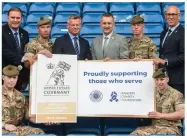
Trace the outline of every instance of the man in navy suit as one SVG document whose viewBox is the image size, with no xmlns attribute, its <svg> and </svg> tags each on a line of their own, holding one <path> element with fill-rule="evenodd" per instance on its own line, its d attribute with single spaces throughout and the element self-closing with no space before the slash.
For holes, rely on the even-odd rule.
<svg viewBox="0 0 187 138">
<path fill-rule="evenodd" d="M 11 8 L 8 13 L 8 23 L 2 26 L 2 68 L 8 65 L 13 65 L 17 66 L 18 65 L 22 65 L 23 68 L 19 75 L 19 78 L 16 87 L 18 90 L 24 89 L 29 81 L 29 70 L 25 68 L 23 63 L 24 59 L 24 50 L 25 46 L 29 41 L 29 36 L 27 31 L 23 30 L 20 26 L 22 18 L 22 13 L 21 9 L 17 8 Z"/>
<path fill-rule="evenodd" d="M 180 11 L 177 7 L 172 5 L 168 7 L 165 13 L 165 17 L 167 21 L 168 25 L 168 29 L 162 32 L 160 36 L 160 42 L 161 42 L 160 46 L 160 50 L 159 52 L 160 58 L 159 58 L 154 61 L 155 65 L 164 65 L 167 67 L 169 79 L 169 85 L 174 88 L 183 93 L 184 95 L 184 44 L 184 29 L 180 23 L 179 24 L 180 15 Z"/>
<path fill-rule="evenodd" d="M 56 39 L 53 47 L 52 52 L 54 54 L 68 54 L 77 55 L 77 59 L 79 60 L 83 60 L 87 59 L 91 60 L 92 58 L 90 49 L 89 44 L 89 42 L 83 38 L 79 36 L 79 34 L 81 27 L 81 17 L 79 16 L 74 15 L 70 16 L 67 22 L 68 33 L 63 36 Z"/>
</svg>

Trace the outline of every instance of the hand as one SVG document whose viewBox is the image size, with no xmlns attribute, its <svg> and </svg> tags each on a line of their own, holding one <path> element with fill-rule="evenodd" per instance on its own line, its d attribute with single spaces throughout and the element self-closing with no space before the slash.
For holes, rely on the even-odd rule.
<svg viewBox="0 0 187 138">
<path fill-rule="evenodd" d="M 85 60 L 86 61 L 88 61 L 87 57 Z"/>
<path fill-rule="evenodd" d="M 148 115 L 150 118 L 157 118 L 158 119 L 162 117 L 162 113 L 156 112 L 149 112 Z"/>
<path fill-rule="evenodd" d="M 49 58 L 53 57 L 52 56 L 52 53 L 50 51 L 46 50 L 42 50 L 37 53 L 38 54 L 42 54 L 48 57 Z"/>
<path fill-rule="evenodd" d="M 139 61 L 143 58 L 134 58 L 133 61 Z"/>
<path fill-rule="evenodd" d="M 110 61 L 111 59 L 107 57 L 108 58 L 103 59 L 104 62 Z"/>
<path fill-rule="evenodd" d="M 160 64 L 164 65 L 165 64 L 165 60 L 159 58 L 155 58 L 157 59 L 153 60 L 153 64 L 157 66 Z"/>
<path fill-rule="evenodd" d="M 34 56 L 24 56 L 24 65 L 26 68 L 30 68 L 30 67 L 35 61 L 33 57 Z"/>
<path fill-rule="evenodd" d="M 5 124 L 4 128 L 6 129 L 4 130 L 13 131 L 17 130 L 17 127 L 15 125 L 9 124 Z"/>
<path fill-rule="evenodd" d="M 44 125 L 48 126 L 55 125 L 57 123 L 51 122 L 46 122 L 48 123 L 44 123 Z"/>
</svg>

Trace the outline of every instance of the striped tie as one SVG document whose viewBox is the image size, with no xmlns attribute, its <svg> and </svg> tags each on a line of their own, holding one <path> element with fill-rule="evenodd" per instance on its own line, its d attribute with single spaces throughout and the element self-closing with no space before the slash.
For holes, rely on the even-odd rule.
<svg viewBox="0 0 187 138">
<path fill-rule="evenodd" d="M 77 60 L 79 58 L 79 54 L 80 54 L 78 45 L 77 40 L 79 38 L 75 37 L 73 38 L 74 40 L 74 45 L 75 51 L 77 55 Z"/>
<path fill-rule="evenodd" d="M 108 37 L 103 38 L 106 40 L 104 40 L 103 49 L 103 58 L 106 54 L 107 48 L 107 43 Z"/>
<path fill-rule="evenodd" d="M 17 37 L 18 33 L 16 32 L 15 31 L 14 36 L 16 43 L 16 50 L 19 51 L 20 51 L 20 47 L 21 48 L 19 44 L 18 35 Z"/>
</svg>

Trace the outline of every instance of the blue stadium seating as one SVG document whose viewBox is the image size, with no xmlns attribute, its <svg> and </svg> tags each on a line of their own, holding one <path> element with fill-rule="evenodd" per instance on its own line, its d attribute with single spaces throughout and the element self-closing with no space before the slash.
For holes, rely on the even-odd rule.
<svg viewBox="0 0 187 138">
<path fill-rule="evenodd" d="M 51 32 L 51 38 L 55 38 L 60 37 L 67 33 L 68 31 L 66 26 L 53 26 Z"/>
<path fill-rule="evenodd" d="M 129 14 L 120 14 L 122 13 L 118 14 L 117 13 L 113 14 L 113 15 L 115 19 L 115 24 L 118 25 L 126 25 L 124 24 L 130 25 L 130 21 L 133 17 L 135 15 Z"/>
<path fill-rule="evenodd" d="M 56 14 L 75 14 L 80 15 L 80 5 L 75 3 L 76 4 L 71 3 L 65 4 L 67 3 L 59 3 L 56 9 Z"/>
<path fill-rule="evenodd" d="M 144 32 L 144 34 L 148 36 L 149 37 L 156 37 L 156 38 L 160 37 L 160 33 L 163 31 L 163 27 L 159 25 L 154 26 L 152 25 L 145 25 Z"/>
<path fill-rule="evenodd" d="M 100 22 L 102 14 L 91 14 L 87 13 L 89 14 L 84 14 L 82 20 L 82 25 L 100 25 Z"/>
<path fill-rule="evenodd" d="M 152 41 L 156 44 L 157 48 L 158 52 L 159 51 L 160 45 L 160 37 L 156 38 L 152 37 L 154 38 L 149 38 L 152 40 L 154 40 Z"/>
<path fill-rule="evenodd" d="M 70 14 L 57 14 L 54 20 L 55 21 L 53 21 L 55 26 L 65 26 L 67 23 L 68 18 L 72 15 Z"/>
<path fill-rule="evenodd" d="M 134 15 L 134 3 L 130 3 L 120 2 L 117 3 L 117 2 L 113 3 L 110 3 L 110 12 L 113 14 L 118 14 L 122 13 L 123 14 Z"/>
<path fill-rule="evenodd" d="M 162 15 L 160 14 L 155 14 L 151 15 L 147 14 L 143 14 L 144 19 L 144 23 L 147 25 L 162 25 L 160 26 L 164 27 L 164 20 Z"/>
<path fill-rule="evenodd" d="M 185 136 L 185 119 L 183 119 L 182 122 L 182 135 Z"/>
<path fill-rule="evenodd" d="M 138 127 L 138 120 L 137 122 L 136 118 L 106 118 L 104 121 L 105 126 L 104 127 L 104 134 L 105 136 L 111 134 L 129 134 L 133 131 Z"/>
<path fill-rule="evenodd" d="M 40 19 L 40 17 L 48 17 L 51 15 L 37 14 L 30 14 L 29 16 L 28 14 L 26 21 L 26 25 L 37 25 L 37 24 Z M 51 16 L 50 18 L 52 18 Z"/>
<path fill-rule="evenodd" d="M 54 43 L 56 39 L 57 38 L 51 38 L 51 41 Z"/>
<path fill-rule="evenodd" d="M 163 5 L 162 6 L 163 12 L 162 10 L 163 14 L 163 16 L 168 6 L 173 5 L 177 6 L 180 10 L 181 14 L 184 14 L 185 10 L 184 8 L 185 4 L 184 2 L 165 2 L 161 4 Z"/>
<path fill-rule="evenodd" d="M 37 26 L 25 26 L 24 28 L 29 34 L 29 38 L 35 38 L 38 34 Z"/>
<path fill-rule="evenodd" d="M 40 4 L 34 3 L 30 6 L 29 14 L 40 14 L 49 15 L 53 16 L 54 14 L 54 6 L 53 6 L 50 4 L 46 4 L 38 3 Z"/>
<path fill-rule="evenodd" d="M 184 17 L 185 19 L 184 14 L 182 14 L 180 18 L 180 22 L 183 27 L 185 26 L 185 22 Z"/>
<path fill-rule="evenodd" d="M 54 2 L 32 2 L 35 4 L 39 4 L 48 5 L 53 5 L 51 6 L 56 7 L 56 4 L 58 3 Z M 32 4 L 32 3 L 31 2 L 31 4 Z"/>
<path fill-rule="evenodd" d="M 130 38 L 133 34 L 132 29 L 130 25 L 117 25 L 114 27 L 114 31 L 118 34 L 123 35 L 128 38 Z"/>
<path fill-rule="evenodd" d="M 137 5 L 136 14 L 141 14 L 145 13 L 148 14 L 161 14 L 161 10 L 160 3 L 140 3 L 138 4 Z"/>
<path fill-rule="evenodd" d="M 99 4 L 95 3 L 97 4 L 93 3 L 85 3 L 83 9 L 83 14 L 88 13 L 94 13 L 92 14 L 97 13 L 98 13 L 102 14 L 107 12 L 107 8 L 106 4 Z"/>
<path fill-rule="evenodd" d="M 66 133 L 67 135 L 72 134 L 90 134 L 101 135 L 100 120 L 100 118 L 92 117 L 78 117 L 77 119 L 77 123 L 72 123 L 64 124 L 66 129 Z"/>
<path fill-rule="evenodd" d="M 82 26 L 82 28 L 80 32 L 80 35 L 84 38 L 93 38 L 99 35 L 102 35 L 103 33 L 100 27 L 100 25 L 84 25 L 86 26 Z"/>
<path fill-rule="evenodd" d="M 28 12 L 27 7 L 24 3 L 6 3 L 3 7 L 3 13 L 7 14 L 10 8 L 15 7 L 20 8 L 21 9 L 24 16 L 27 16 L 27 10 Z"/>
</svg>

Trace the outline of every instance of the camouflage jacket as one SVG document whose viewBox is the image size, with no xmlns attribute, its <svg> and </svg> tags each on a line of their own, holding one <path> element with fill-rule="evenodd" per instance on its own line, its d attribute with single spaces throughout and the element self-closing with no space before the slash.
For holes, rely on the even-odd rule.
<svg viewBox="0 0 187 138">
<path fill-rule="evenodd" d="M 13 91 L 13 95 L 11 99 L 7 93 L 6 89 L 3 86 L 2 89 L 2 122 L 8 124 L 12 124 L 16 126 L 20 125 L 24 119 L 27 120 L 29 119 L 29 109 L 28 104 L 24 95 L 20 92 L 15 89 Z"/>
<path fill-rule="evenodd" d="M 156 44 L 149 38 L 147 36 L 143 35 L 141 40 L 137 40 L 133 38 L 135 37 L 131 37 L 131 38 L 128 43 L 129 49 L 129 59 L 139 58 L 146 59 L 151 59 L 156 58 L 158 57 L 157 52 Z"/>
<path fill-rule="evenodd" d="M 36 38 L 29 42 L 26 46 L 26 52 L 25 50 L 26 54 L 35 55 L 40 51 L 42 50 L 46 50 L 45 49 L 50 51 L 51 53 L 52 51 L 52 50 L 53 43 L 50 39 L 47 44 L 44 39 L 39 36 L 36 37 Z"/>
<path fill-rule="evenodd" d="M 164 93 L 160 98 L 159 92 L 156 93 L 156 100 L 157 108 L 157 112 L 164 113 L 172 113 L 180 109 L 184 109 L 184 99 L 183 94 L 169 86 L 168 87 L 167 89 Z M 177 126 L 182 127 L 181 120 L 174 120 L 158 119 L 153 119 L 152 122 L 153 125 L 160 126 Z"/>
</svg>

